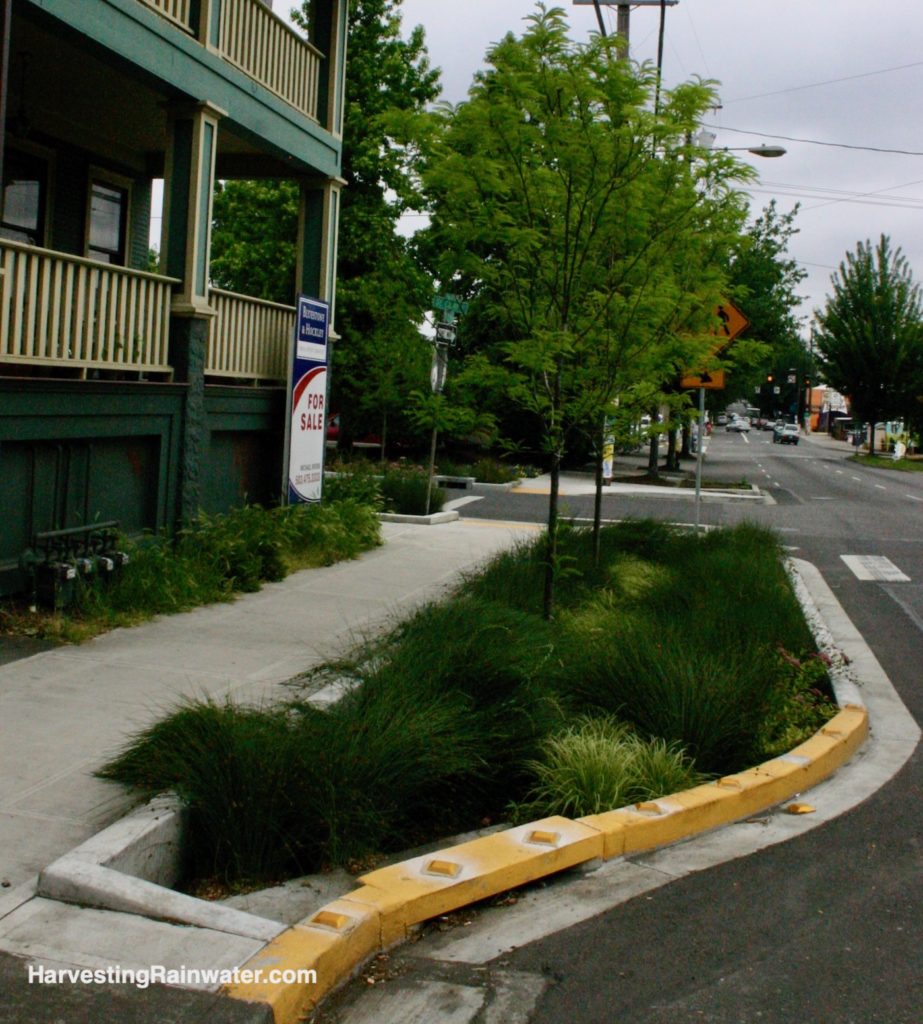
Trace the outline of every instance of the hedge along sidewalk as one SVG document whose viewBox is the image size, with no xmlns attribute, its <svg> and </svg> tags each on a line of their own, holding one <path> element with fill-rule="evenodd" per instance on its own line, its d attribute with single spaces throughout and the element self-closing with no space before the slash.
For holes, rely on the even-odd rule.
<svg viewBox="0 0 923 1024">
<path fill-rule="evenodd" d="M 571 867 L 596 860 L 620 857 L 670 844 L 778 805 L 825 780 L 849 761 L 869 735 L 869 719 L 861 691 L 866 688 L 877 703 L 897 713 L 898 725 L 888 724 L 885 756 L 865 785 L 852 787 L 858 802 L 883 783 L 910 755 L 920 734 L 893 691 L 891 684 L 817 572 L 807 563 L 797 563 L 796 589 L 820 649 L 832 659 L 831 676 L 841 711 L 816 734 L 790 752 L 748 770 L 658 800 L 572 820 L 558 816 L 536 821 L 373 871 L 359 878 L 359 887 L 318 910 L 276 938 L 242 967 L 252 971 L 314 969 L 317 981 L 311 984 L 257 982 L 227 986 L 226 991 L 234 998 L 268 1004 L 277 1024 L 297 1020 L 371 956 L 402 941 L 423 921 Z"/>
</svg>

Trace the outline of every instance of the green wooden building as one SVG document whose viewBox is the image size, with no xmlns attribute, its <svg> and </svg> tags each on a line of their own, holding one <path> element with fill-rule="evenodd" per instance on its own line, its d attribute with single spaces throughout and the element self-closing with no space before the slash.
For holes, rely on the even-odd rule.
<svg viewBox="0 0 923 1024">
<path fill-rule="evenodd" d="M 287 355 L 295 309 L 211 288 L 209 273 L 211 206 L 215 179 L 285 178 L 299 181 L 301 198 L 295 291 L 334 302 L 347 0 L 313 0 L 309 32 L 302 34 L 273 12 L 269 0 L 0 0 L 0 455 L 0 595 L 24 586 L 18 560 L 36 533 L 115 519 L 130 533 L 171 526 L 201 509 L 214 512 L 248 501 L 271 502 L 280 494 Z M 149 271 L 152 216 L 161 222 L 159 271 Z"/>
</svg>

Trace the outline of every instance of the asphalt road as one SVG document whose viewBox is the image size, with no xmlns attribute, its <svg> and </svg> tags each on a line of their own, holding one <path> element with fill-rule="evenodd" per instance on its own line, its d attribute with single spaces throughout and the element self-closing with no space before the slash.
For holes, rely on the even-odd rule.
<svg viewBox="0 0 923 1024">
<path fill-rule="evenodd" d="M 349 1024 L 387 1024 L 410 1019 L 431 1022 L 472 1021 L 495 1024 L 796 1024 L 923 1024 L 923 759 L 919 747 L 901 771 L 873 795 L 848 812 L 790 840 L 650 888 L 612 908 L 533 941 L 517 936 L 514 949 L 478 958 L 451 957 L 437 933 L 392 958 L 390 992 L 368 993 L 368 975 L 332 1001 L 321 1019 Z M 730 483 L 746 479 L 771 493 L 773 503 L 703 503 L 700 521 L 716 525 L 749 520 L 776 528 L 795 555 L 815 564 L 872 649 L 917 722 L 923 723 L 923 475 L 860 467 L 846 460 L 849 450 L 805 441 L 796 446 L 773 445 L 770 433 L 728 434 L 719 430 L 710 439 L 705 477 Z M 690 523 L 695 515 L 689 496 L 661 498 L 605 493 L 603 515 L 609 519 L 649 516 Z M 461 515 L 543 522 L 547 497 L 491 494 L 461 507 Z M 580 519 L 592 516 L 592 496 L 566 497 L 564 514 Z M 657 855 L 644 855 L 633 866 L 658 871 Z M 859 579 L 892 574 L 894 568 L 907 579 Z"/>
<path fill-rule="evenodd" d="M 712 1024 L 793 1024 L 920 1024 L 923 1017 L 923 761 L 918 750 L 903 771 L 878 793 L 850 813 L 802 837 L 673 883 L 576 927 L 517 951 L 509 959 L 509 968 L 527 972 L 552 971 L 553 978 L 530 1019 L 537 1024 L 566 1019 L 578 1024 L 626 1020 L 638 1024 L 705 1022 Z M 703 522 L 730 522 L 745 518 L 775 526 L 799 555 L 817 566 L 873 650 L 918 723 L 923 721 L 923 507 L 923 475 L 865 468 L 846 461 L 841 453 L 804 442 L 795 447 L 773 444 L 768 433 L 712 435 L 708 473 L 730 481 L 743 477 L 768 489 L 778 504 L 704 506 Z M 842 555 L 885 556 L 910 579 L 899 583 L 858 579 Z M 640 498 L 632 515 L 651 503 Z"/>
</svg>

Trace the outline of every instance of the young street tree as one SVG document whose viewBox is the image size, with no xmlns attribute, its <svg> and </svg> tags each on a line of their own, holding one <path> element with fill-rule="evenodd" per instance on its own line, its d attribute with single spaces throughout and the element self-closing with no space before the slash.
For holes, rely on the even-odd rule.
<svg viewBox="0 0 923 1024">
<path fill-rule="evenodd" d="M 474 298 L 467 320 L 484 317 L 496 335 L 474 362 L 494 387 L 499 380 L 508 399 L 537 418 L 551 473 L 543 613 L 551 618 L 557 558 L 558 494 L 561 463 L 576 437 L 599 426 L 617 391 L 642 375 L 670 378 L 681 365 L 693 365 L 707 347 L 721 290 L 727 247 L 742 223 L 742 203 L 728 185 L 747 174 L 729 155 L 708 155 L 691 144 L 697 120 L 713 100 L 711 90 L 698 82 L 676 89 L 659 114 L 651 113 L 656 74 L 619 59 L 616 41 L 595 36 L 585 45 L 569 40 L 563 12 L 540 4 L 521 40 L 509 35 L 488 52 L 488 68 L 477 76 L 465 103 L 436 113 L 424 180 L 434 211 L 427 243 L 442 283 Z"/>
<path fill-rule="evenodd" d="M 849 398 L 854 417 L 870 424 L 870 452 L 874 452 L 876 421 L 910 414 L 923 387 L 923 296 L 900 249 L 892 250 L 889 237 L 882 235 L 877 245 L 859 242 L 832 277 L 833 292 L 822 311 L 816 311 L 815 345 L 820 349 L 819 366 L 826 381 Z"/>
<path fill-rule="evenodd" d="M 429 348 L 417 329 L 431 298 L 431 282 L 414 261 L 396 227 L 401 216 L 421 202 L 407 147 L 394 144 L 385 123 L 389 113 L 422 111 L 439 96 L 438 71 L 429 68 L 422 27 L 415 28 L 405 40 L 401 33 L 401 0 L 352 0 L 350 7 L 342 172 L 347 184 L 341 195 L 336 328 L 340 336 L 334 355 L 331 402 L 340 410 L 342 437 L 374 430 L 386 437 L 389 414 L 402 406 L 407 390 L 424 384 L 429 366 Z M 292 303 L 298 206 L 297 183 L 273 181 L 230 181 L 217 190 L 214 207 L 212 273 L 218 286 L 284 303 Z M 311 3 L 305 0 L 295 18 L 310 35 Z"/>
</svg>

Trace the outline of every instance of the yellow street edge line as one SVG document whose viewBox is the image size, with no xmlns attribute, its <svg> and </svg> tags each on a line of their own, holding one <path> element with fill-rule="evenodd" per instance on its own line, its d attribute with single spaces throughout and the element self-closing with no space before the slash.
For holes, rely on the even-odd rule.
<svg viewBox="0 0 923 1024">
<path fill-rule="evenodd" d="M 660 847 L 762 811 L 804 792 L 844 765 L 869 736 L 868 710 L 849 703 L 819 731 L 789 753 L 742 772 L 656 800 L 574 820 L 558 816 L 512 828 L 374 871 L 358 879 L 360 887 L 320 909 L 277 937 L 241 967 L 241 971 L 279 971 L 280 981 L 230 985 L 223 990 L 230 997 L 270 1005 L 275 1024 L 295 1024 L 333 989 L 349 978 L 369 957 L 406 939 L 416 924 L 581 863 Z M 296 971 L 316 971 L 316 981 L 292 981 Z"/>
</svg>

